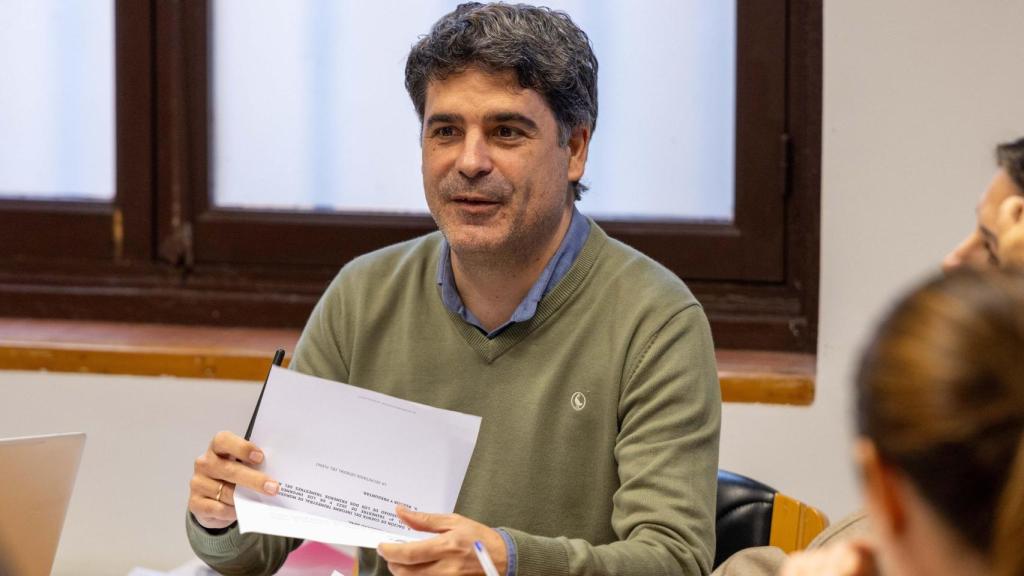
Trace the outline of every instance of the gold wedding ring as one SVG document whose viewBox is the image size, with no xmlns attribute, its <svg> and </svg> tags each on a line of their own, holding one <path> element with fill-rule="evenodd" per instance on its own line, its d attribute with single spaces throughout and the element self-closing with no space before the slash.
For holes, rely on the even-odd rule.
<svg viewBox="0 0 1024 576">
<path fill-rule="evenodd" d="M 224 482 L 222 481 L 219 486 L 215 499 L 217 502 L 221 502 L 222 494 L 223 494 Z"/>
</svg>

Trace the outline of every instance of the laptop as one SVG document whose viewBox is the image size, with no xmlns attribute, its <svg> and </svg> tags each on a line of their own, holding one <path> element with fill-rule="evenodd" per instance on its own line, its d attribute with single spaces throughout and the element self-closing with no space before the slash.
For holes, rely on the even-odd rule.
<svg viewBox="0 0 1024 576">
<path fill-rule="evenodd" d="M 0 576 L 30 576 L 50 574 L 79 465 L 86 437 L 84 433 L 72 433 L 5 439 L 0 439 L 0 468 L 3 472 L 3 486 L 0 490 Z"/>
</svg>

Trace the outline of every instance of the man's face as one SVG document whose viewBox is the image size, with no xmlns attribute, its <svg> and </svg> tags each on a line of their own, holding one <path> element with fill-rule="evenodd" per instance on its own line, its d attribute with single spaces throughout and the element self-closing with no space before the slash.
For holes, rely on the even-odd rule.
<svg viewBox="0 0 1024 576">
<path fill-rule="evenodd" d="M 1008 198 L 1020 192 L 1005 170 L 999 168 L 977 205 L 977 227 L 955 248 L 943 259 L 943 269 L 947 272 L 962 266 L 983 267 L 999 266 L 997 228 L 996 224 L 1000 206 Z"/>
<path fill-rule="evenodd" d="M 422 133 L 422 169 L 426 199 L 434 219 L 452 247 L 453 257 L 496 256 L 503 260 L 532 260 L 549 255 L 555 251 L 571 218 L 572 196 L 568 183 L 582 177 L 589 134 L 578 130 L 567 146 L 559 146 L 557 121 L 540 93 L 520 87 L 513 72 L 489 73 L 472 68 L 428 84 Z"/>
</svg>

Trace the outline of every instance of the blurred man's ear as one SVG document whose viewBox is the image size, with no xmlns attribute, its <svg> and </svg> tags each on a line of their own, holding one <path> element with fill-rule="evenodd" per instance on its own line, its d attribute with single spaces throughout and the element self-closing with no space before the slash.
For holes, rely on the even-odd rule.
<svg viewBox="0 0 1024 576">
<path fill-rule="evenodd" d="M 867 439 L 859 438 L 855 446 L 855 458 L 861 469 L 865 499 L 876 530 L 880 531 L 883 538 L 897 539 L 904 534 L 907 526 L 905 488 L 903 477 L 898 471 L 882 459 L 874 443 Z"/>
</svg>

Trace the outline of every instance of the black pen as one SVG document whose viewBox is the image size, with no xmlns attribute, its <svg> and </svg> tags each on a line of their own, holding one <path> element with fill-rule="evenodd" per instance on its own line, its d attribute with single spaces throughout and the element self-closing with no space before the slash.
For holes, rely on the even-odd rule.
<svg viewBox="0 0 1024 576">
<path fill-rule="evenodd" d="M 284 349 L 278 349 L 275 353 L 272 362 L 272 366 L 266 378 L 262 387 L 255 407 L 246 432 L 244 436 L 245 440 L 250 440 L 257 414 L 259 410 L 261 401 L 266 388 L 267 382 L 269 380 L 270 372 L 274 366 L 281 366 L 285 355 Z"/>
</svg>

